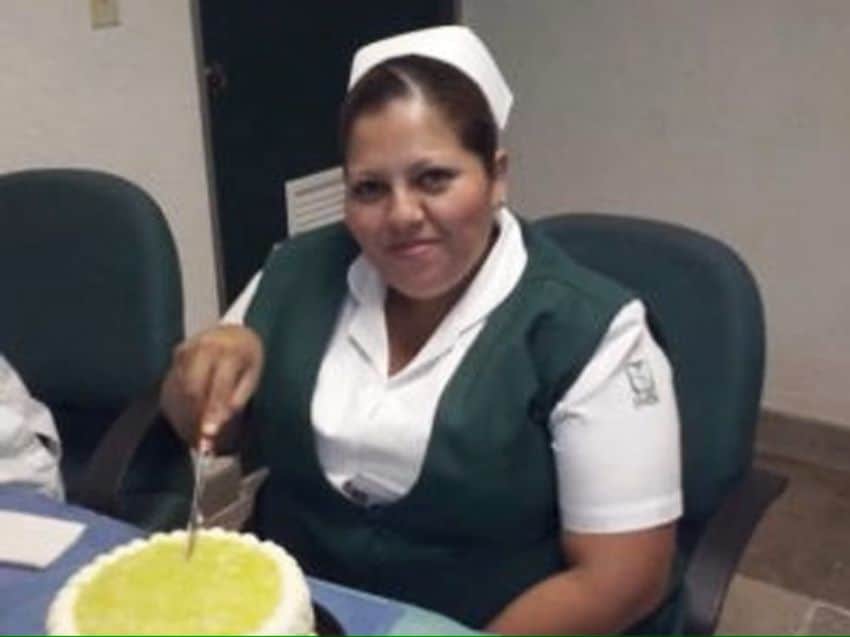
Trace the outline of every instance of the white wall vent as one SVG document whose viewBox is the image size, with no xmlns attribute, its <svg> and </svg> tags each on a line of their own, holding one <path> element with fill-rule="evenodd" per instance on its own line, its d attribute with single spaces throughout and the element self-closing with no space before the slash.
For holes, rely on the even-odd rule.
<svg viewBox="0 0 850 637">
<path fill-rule="evenodd" d="M 285 183 L 285 188 L 288 228 L 288 236 L 293 236 L 334 222 L 343 218 L 343 205 L 344 191 L 343 172 L 341 167 L 335 167 L 330 169 L 302 177 L 290 180 Z"/>
</svg>

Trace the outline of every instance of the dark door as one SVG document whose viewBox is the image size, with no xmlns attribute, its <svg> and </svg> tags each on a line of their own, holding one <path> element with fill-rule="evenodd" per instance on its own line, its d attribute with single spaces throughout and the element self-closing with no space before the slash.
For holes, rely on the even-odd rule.
<svg viewBox="0 0 850 637">
<path fill-rule="evenodd" d="M 339 165 L 336 134 L 337 109 L 344 95 L 351 56 L 360 45 L 387 35 L 454 21 L 454 0 L 432 0 L 199 0 L 197 8 L 206 76 L 213 170 L 224 301 L 229 304 L 254 272 L 259 269 L 271 245 L 286 235 L 284 184 L 287 180 Z"/>
</svg>

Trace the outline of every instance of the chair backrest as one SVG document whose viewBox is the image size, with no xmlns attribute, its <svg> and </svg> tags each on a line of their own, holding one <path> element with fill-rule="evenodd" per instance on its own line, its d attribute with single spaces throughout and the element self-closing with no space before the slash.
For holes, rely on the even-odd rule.
<svg viewBox="0 0 850 637">
<path fill-rule="evenodd" d="M 0 287 L 4 300 L 0 318 L 0 349 L 15 367 L 34 394 L 52 409 L 65 446 L 67 464 L 78 469 L 86 460 L 77 456 L 90 452 L 103 427 L 133 398 L 145 392 L 161 377 L 169 362 L 172 348 L 184 335 L 181 280 L 175 245 L 159 206 L 141 189 L 122 178 L 99 172 L 69 169 L 23 171 L 0 176 Z"/>
<path fill-rule="evenodd" d="M 685 512 L 679 541 L 689 546 L 699 535 L 701 524 L 710 516 L 733 484 L 750 468 L 764 372 L 764 321 L 761 301 L 754 278 L 742 260 L 728 246 L 704 234 L 677 225 L 640 218 L 592 213 L 571 213 L 543 219 L 535 224 L 558 242 L 575 260 L 622 283 L 643 299 L 650 315 L 651 325 L 673 366 L 682 430 Z"/>
</svg>

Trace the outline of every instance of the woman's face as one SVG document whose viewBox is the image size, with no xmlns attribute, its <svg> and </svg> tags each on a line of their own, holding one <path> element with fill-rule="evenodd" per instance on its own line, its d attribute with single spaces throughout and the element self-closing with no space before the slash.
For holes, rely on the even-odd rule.
<svg viewBox="0 0 850 637">
<path fill-rule="evenodd" d="M 388 286 L 411 300 L 436 300 L 463 289 L 487 251 L 494 222 L 494 208 L 504 199 L 506 158 L 501 150 L 497 156 L 494 176 L 489 176 L 479 157 L 462 146 L 453 129 L 440 112 L 418 97 L 393 99 L 377 111 L 362 114 L 354 122 L 351 130 L 346 161 L 346 186 L 345 215 L 346 223 L 367 257 L 380 273 Z"/>
</svg>

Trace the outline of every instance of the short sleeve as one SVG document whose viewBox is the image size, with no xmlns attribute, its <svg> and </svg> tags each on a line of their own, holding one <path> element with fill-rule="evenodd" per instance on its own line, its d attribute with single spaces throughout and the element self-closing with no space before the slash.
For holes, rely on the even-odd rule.
<svg viewBox="0 0 850 637">
<path fill-rule="evenodd" d="M 607 332 L 591 359 L 550 415 L 550 424 L 557 476 L 559 505 L 562 527 L 574 532 L 611 533 L 645 529 L 675 520 L 682 513 L 680 427 L 670 365 L 648 329 L 643 303 L 634 300 L 622 308 L 612 321 Z"/>
</svg>

